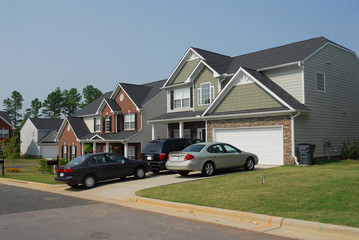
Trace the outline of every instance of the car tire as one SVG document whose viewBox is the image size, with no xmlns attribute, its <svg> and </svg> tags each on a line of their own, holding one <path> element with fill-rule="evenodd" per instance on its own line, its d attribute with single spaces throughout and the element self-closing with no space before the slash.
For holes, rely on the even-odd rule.
<svg viewBox="0 0 359 240">
<path fill-rule="evenodd" d="M 143 179 L 145 177 L 146 173 L 146 172 L 145 168 L 141 167 L 137 167 L 135 170 L 135 171 L 134 175 L 136 179 Z"/>
<path fill-rule="evenodd" d="M 179 174 L 182 176 L 187 176 L 189 173 L 189 171 L 179 171 Z"/>
<path fill-rule="evenodd" d="M 255 165 L 254 159 L 251 157 L 249 157 L 246 161 L 244 168 L 246 171 L 250 171 L 254 169 Z"/>
<path fill-rule="evenodd" d="M 73 188 L 77 187 L 79 185 L 77 184 L 70 184 L 68 183 L 67 185 Z"/>
<path fill-rule="evenodd" d="M 155 174 L 157 174 L 161 171 L 158 169 L 153 169 L 151 171 Z"/>
<path fill-rule="evenodd" d="M 203 166 L 202 171 L 202 175 L 206 177 L 211 176 L 213 175 L 215 171 L 215 167 L 213 163 L 211 162 L 206 162 Z"/>
<path fill-rule="evenodd" d="M 82 186 L 87 189 L 93 188 L 94 187 L 96 183 L 96 179 L 95 176 L 91 175 L 87 175 L 83 178 L 82 182 Z"/>
</svg>

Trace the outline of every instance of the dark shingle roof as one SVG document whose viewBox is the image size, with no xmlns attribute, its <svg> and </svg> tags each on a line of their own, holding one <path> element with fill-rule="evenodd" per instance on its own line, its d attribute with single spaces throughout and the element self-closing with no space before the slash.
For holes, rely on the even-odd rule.
<svg viewBox="0 0 359 240">
<path fill-rule="evenodd" d="M 2 118 L 9 123 L 12 124 L 9 116 L 7 112 L 3 111 L 0 111 L 0 117 Z"/>
<path fill-rule="evenodd" d="M 122 110 L 118 104 L 117 103 L 117 102 L 109 98 L 105 98 L 105 100 L 108 104 L 111 109 L 116 112 L 121 112 Z"/>
<path fill-rule="evenodd" d="M 129 138 L 135 135 L 141 131 L 123 131 L 125 132 L 113 133 L 90 133 L 82 137 L 83 140 L 87 140 L 92 138 L 97 135 L 105 140 L 113 140 L 111 141 L 118 140 L 124 140 Z"/>
<path fill-rule="evenodd" d="M 210 66 L 218 73 L 225 73 L 232 60 L 232 58 L 228 56 L 224 55 L 197 48 L 193 48 L 196 52 L 202 56 L 208 64 Z"/>
<path fill-rule="evenodd" d="M 177 112 L 167 113 L 156 117 L 156 118 L 150 120 L 159 120 L 174 119 L 187 118 L 191 118 L 202 115 L 205 112 L 203 111 L 186 111 L 182 112 Z"/>
<path fill-rule="evenodd" d="M 63 121 L 63 119 L 54 119 L 36 118 L 30 118 L 30 120 L 38 130 L 45 130 L 49 131 L 58 130 L 60 127 Z"/>
<path fill-rule="evenodd" d="M 101 103 L 102 103 L 103 99 L 108 98 L 111 96 L 112 92 L 108 92 L 104 94 L 103 95 L 96 99 L 92 102 L 79 111 L 72 115 L 73 116 L 83 116 L 96 114 L 96 112 Z"/>
<path fill-rule="evenodd" d="M 68 121 L 72 128 L 75 134 L 79 139 L 83 138 L 83 136 L 85 136 L 90 133 L 90 132 L 87 126 L 82 118 L 76 117 L 67 117 Z"/>
</svg>

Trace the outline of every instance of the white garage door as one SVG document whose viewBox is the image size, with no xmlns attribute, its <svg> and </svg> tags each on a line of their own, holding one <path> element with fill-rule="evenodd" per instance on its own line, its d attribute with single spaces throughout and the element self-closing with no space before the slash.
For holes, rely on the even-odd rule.
<svg viewBox="0 0 359 240">
<path fill-rule="evenodd" d="M 283 130 L 281 126 L 274 127 L 258 127 L 242 128 L 220 129 L 214 129 L 214 141 L 230 143 L 243 151 L 251 152 L 257 155 L 259 159 L 259 164 L 278 165 L 283 165 Z"/>
<path fill-rule="evenodd" d="M 56 146 L 42 146 L 42 157 L 45 158 L 56 158 L 58 153 L 58 147 Z"/>
</svg>

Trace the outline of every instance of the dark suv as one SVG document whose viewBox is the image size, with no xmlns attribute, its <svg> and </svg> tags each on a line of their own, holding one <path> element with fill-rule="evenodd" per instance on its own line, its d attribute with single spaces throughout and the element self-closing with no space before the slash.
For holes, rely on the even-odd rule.
<svg viewBox="0 0 359 240">
<path fill-rule="evenodd" d="M 202 141 L 197 139 L 177 138 L 179 139 L 161 139 L 153 140 L 144 147 L 142 151 L 142 160 L 149 161 L 152 172 L 157 173 L 161 170 L 166 170 L 165 166 L 167 159 L 169 153 L 175 151 L 181 151 L 186 147 L 192 144 L 197 143 Z"/>
</svg>

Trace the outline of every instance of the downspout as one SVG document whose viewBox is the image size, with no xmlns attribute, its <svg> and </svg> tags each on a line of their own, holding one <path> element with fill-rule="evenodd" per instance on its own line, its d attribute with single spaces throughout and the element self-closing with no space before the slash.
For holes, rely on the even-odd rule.
<svg viewBox="0 0 359 240">
<path fill-rule="evenodd" d="M 294 129 L 294 118 L 298 117 L 300 114 L 300 112 L 298 112 L 295 116 L 291 115 L 291 133 L 292 149 L 292 156 L 295 161 L 295 164 L 298 165 L 299 165 L 299 163 L 297 157 L 295 155 L 295 145 L 294 138 L 295 140 Z"/>
</svg>

